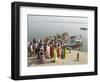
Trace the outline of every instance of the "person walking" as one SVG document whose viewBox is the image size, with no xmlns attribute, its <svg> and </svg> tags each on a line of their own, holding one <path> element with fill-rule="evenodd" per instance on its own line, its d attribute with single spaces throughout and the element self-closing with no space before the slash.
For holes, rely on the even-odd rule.
<svg viewBox="0 0 100 82">
<path fill-rule="evenodd" d="M 80 62 L 79 61 L 79 53 L 78 51 L 76 61 Z"/>
</svg>

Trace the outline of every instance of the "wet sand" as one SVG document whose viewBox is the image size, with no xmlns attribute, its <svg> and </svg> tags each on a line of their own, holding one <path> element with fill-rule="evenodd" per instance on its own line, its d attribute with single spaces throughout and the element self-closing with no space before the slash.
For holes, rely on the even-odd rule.
<svg viewBox="0 0 100 82">
<path fill-rule="evenodd" d="M 28 57 L 28 65 L 29 67 L 36 66 L 47 66 L 60 65 L 78 65 L 79 63 L 79 65 L 83 64 L 87 64 L 88 62 L 88 56 L 86 52 L 82 52 L 78 51 L 72 50 L 70 54 L 69 52 L 66 59 L 67 60 L 58 58 L 58 61 L 56 63 L 52 61 L 54 60 L 52 59 L 46 59 L 45 63 L 44 64 L 40 64 L 40 63 L 36 56 L 30 57 Z M 79 61 L 77 61 L 77 53 L 79 52 Z"/>
</svg>

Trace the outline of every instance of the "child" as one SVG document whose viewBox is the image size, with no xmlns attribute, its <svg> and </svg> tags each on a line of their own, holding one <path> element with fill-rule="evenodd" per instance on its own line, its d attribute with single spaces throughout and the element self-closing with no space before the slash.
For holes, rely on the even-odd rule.
<svg viewBox="0 0 100 82">
<path fill-rule="evenodd" d="M 79 61 L 79 52 L 77 53 L 77 57 L 76 61 Z"/>
</svg>

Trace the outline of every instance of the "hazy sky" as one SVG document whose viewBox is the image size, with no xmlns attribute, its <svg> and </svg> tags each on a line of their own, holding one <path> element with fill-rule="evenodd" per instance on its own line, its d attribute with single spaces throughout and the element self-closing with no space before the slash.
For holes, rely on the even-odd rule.
<svg viewBox="0 0 100 82">
<path fill-rule="evenodd" d="M 32 41 L 34 39 L 32 38 L 40 39 L 50 35 L 54 35 L 58 33 L 67 32 L 71 35 L 80 35 L 80 34 L 84 36 L 86 36 L 87 33 L 79 29 L 83 27 L 88 28 L 88 18 L 86 17 L 73 17 L 69 16 L 71 17 L 65 16 L 50 16 L 34 15 L 28 15 L 27 17 L 28 27 L 27 25 L 28 33 L 28 41 Z"/>
</svg>

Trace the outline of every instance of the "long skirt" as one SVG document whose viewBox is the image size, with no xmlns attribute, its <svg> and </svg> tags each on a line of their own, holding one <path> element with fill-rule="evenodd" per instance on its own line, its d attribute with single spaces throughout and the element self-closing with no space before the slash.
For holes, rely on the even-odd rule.
<svg viewBox="0 0 100 82">
<path fill-rule="evenodd" d="M 58 48 L 57 51 L 57 57 L 61 58 L 61 48 Z"/>
<path fill-rule="evenodd" d="M 50 57 L 53 58 L 54 56 L 54 48 L 52 47 L 50 47 Z"/>
<path fill-rule="evenodd" d="M 58 59 L 57 56 L 57 49 L 54 48 L 54 62 L 56 63 Z"/>
</svg>

